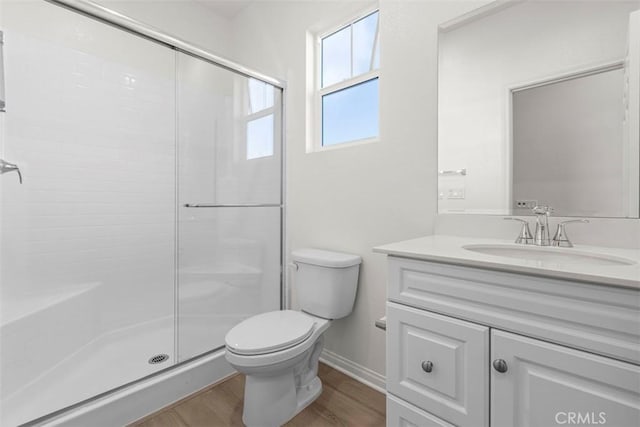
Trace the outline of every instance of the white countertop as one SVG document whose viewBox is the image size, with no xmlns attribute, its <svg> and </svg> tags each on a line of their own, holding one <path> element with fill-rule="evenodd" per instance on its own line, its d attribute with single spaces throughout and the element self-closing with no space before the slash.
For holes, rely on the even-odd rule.
<svg viewBox="0 0 640 427">
<path fill-rule="evenodd" d="M 640 289 L 640 250 L 577 245 L 572 248 L 550 248 L 555 251 L 577 252 L 625 259 L 635 261 L 633 265 L 593 265 L 589 263 L 530 260 L 503 256 L 485 254 L 464 249 L 463 245 L 512 245 L 518 249 L 524 245 L 517 245 L 511 240 L 476 238 L 440 235 L 435 235 L 374 247 L 374 252 L 390 255 L 457 265 L 536 275 L 540 276 Z"/>
</svg>

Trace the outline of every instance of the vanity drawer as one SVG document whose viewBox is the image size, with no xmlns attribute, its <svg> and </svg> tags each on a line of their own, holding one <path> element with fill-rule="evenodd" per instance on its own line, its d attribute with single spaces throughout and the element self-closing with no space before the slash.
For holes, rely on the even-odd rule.
<svg viewBox="0 0 640 427">
<path fill-rule="evenodd" d="M 386 425 L 392 427 L 454 427 L 453 425 L 418 408 L 399 399 L 392 395 L 388 394 L 387 399 Z"/>
<path fill-rule="evenodd" d="M 389 256 L 388 300 L 498 328 L 592 352 L 634 363 L 640 363 L 640 294 L 638 290 L 618 287 L 504 272 L 479 268 L 465 267 Z"/>
<path fill-rule="evenodd" d="M 387 307 L 387 388 L 389 392 L 455 425 L 477 427 L 488 426 L 488 403 L 489 349 L 489 328 L 388 302 Z"/>
</svg>

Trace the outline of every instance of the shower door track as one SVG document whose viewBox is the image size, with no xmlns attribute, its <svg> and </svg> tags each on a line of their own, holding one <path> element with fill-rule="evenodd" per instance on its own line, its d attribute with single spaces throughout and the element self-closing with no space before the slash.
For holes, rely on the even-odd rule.
<svg viewBox="0 0 640 427">
<path fill-rule="evenodd" d="M 243 75 L 263 81 L 284 90 L 287 85 L 284 81 L 268 76 L 257 71 L 221 57 L 160 30 L 93 2 L 89 0 L 43 0 L 89 16 L 167 46 L 178 51 L 188 54 Z"/>
</svg>

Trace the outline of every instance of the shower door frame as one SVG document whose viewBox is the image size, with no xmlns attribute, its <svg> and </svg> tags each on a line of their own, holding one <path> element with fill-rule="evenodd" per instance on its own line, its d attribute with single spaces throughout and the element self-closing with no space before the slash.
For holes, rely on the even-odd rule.
<svg viewBox="0 0 640 427">
<path fill-rule="evenodd" d="M 285 268 L 286 250 L 286 188 L 285 184 L 286 146 L 285 128 L 286 104 L 286 82 L 269 76 L 219 56 L 167 33 L 98 4 L 88 0 L 42 0 L 48 3 L 61 7 L 116 28 L 159 44 L 177 52 L 185 53 L 196 58 L 246 77 L 256 79 L 269 84 L 281 90 L 280 139 L 281 152 L 280 165 L 280 204 L 268 204 L 272 207 L 280 207 L 280 309 L 287 307 L 289 300 L 287 289 L 287 272 Z M 27 422 L 25 425 L 36 425 L 58 417 L 63 414 L 133 386 L 147 381 L 151 378 L 156 377 L 222 350 L 225 346 L 220 346 L 212 349 L 149 375 L 137 379 L 73 404 Z M 177 288 L 177 270 L 173 285 Z M 177 334 L 173 341 L 177 346 Z M 256 206 L 251 203 L 245 206 Z M 173 353 L 177 353 L 176 347 Z"/>
</svg>

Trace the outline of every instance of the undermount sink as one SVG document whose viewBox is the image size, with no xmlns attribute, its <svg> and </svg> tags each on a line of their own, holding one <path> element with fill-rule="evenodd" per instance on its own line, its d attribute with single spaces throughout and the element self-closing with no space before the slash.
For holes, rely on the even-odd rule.
<svg viewBox="0 0 640 427">
<path fill-rule="evenodd" d="M 595 253 L 579 251 L 572 248 L 571 249 L 551 247 L 529 246 L 490 244 L 473 244 L 471 245 L 463 245 L 463 249 L 487 255 L 515 258 L 526 260 L 559 264 L 583 264 L 607 266 L 625 266 L 637 264 L 634 260 Z"/>
</svg>

